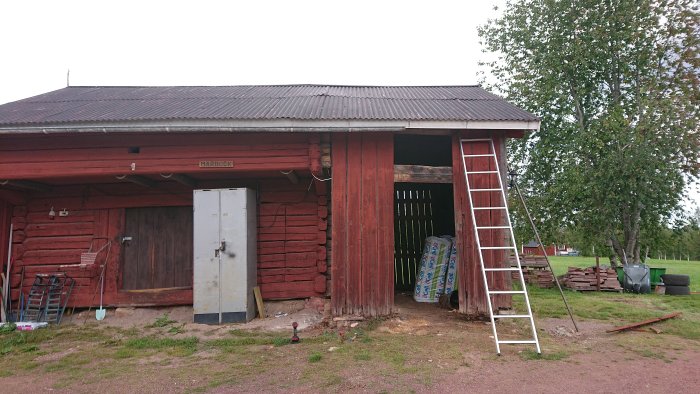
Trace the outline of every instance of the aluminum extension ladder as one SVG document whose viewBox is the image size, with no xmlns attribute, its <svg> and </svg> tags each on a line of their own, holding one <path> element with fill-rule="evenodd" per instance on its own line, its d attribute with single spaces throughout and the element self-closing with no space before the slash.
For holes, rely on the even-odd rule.
<svg viewBox="0 0 700 394">
<path fill-rule="evenodd" d="M 472 222 L 475 236 L 483 280 L 487 297 L 487 303 L 497 352 L 500 356 L 500 344 L 535 344 L 537 353 L 541 353 L 540 346 L 535 325 L 512 227 L 506 196 L 494 145 L 493 138 L 484 139 L 460 139 L 460 148 Z M 528 319 L 532 333 L 532 337 L 528 339 L 504 340 L 499 339 L 496 323 L 496 319 L 507 319 L 505 318 Z M 491 295 L 514 294 L 523 295 L 527 310 L 527 314 L 495 314 L 493 309 Z M 521 290 L 490 289 L 487 272 L 505 272 L 517 272 L 520 280 Z M 516 267 L 487 267 L 484 261 L 484 251 L 500 251 L 506 252 L 511 251 L 515 257 Z M 482 232 L 486 230 L 500 230 L 508 233 L 510 245 L 508 246 L 494 244 L 482 246 Z M 487 145 L 488 153 L 474 154 L 465 154 L 464 149 L 464 144 L 477 143 Z M 487 192 L 491 197 L 491 203 L 487 206 L 474 206 L 475 195 L 483 196 Z M 496 211 L 503 215 L 482 214 Z M 502 223 L 493 223 L 494 217 Z M 472 160 L 478 157 L 485 160 Z M 492 200 L 500 200 L 496 204 Z M 493 187 L 497 182 L 498 188 Z"/>
</svg>

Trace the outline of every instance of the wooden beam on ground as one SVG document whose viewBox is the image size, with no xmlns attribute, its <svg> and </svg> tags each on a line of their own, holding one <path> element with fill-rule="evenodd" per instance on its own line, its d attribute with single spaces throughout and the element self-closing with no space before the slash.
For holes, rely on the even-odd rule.
<svg viewBox="0 0 700 394">
<path fill-rule="evenodd" d="M 413 165 L 394 165 L 394 182 L 417 183 L 452 183 L 453 177 L 452 173 L 453 171 L 452 167 L 442 167 Z"/>
<path fill-rule="evenodd" d="M 12 186 L 17 188 L 40 192 L 48 192 L 52 187 L 46 184 L 34 181 L 20 180 L 6 180 L 4 181 L 0 181 L 0 186 Z"/>
<path fill-rule="evenodd" d="M 260 319 L 264 319 L 266 316 L 263 300 L 259 286 L 255 286 L 253 289 L 256 303 Z"/>
<path fill-rule="evenodd" d="M 657 318 L 650 319 L 640 322 L 627 325 L 614 328 L 606 331 L 608 333 L 614 332 L 618 332 L 635 328 L 654 323 L 666 320 L 677 317 L 677 316 L 681 315 L 681 312 L 676 312 L 671 314 Z"/>
<path fill-rule="evenodd" d="M 123 180 L 137 184 L 146 187 L 152 188 L 156 186 L 156 182 L 152 179 L 137 175 L 128 175 L 121 177 L 117 177 L 117 179 L 122 180 Z"/>
</svg>

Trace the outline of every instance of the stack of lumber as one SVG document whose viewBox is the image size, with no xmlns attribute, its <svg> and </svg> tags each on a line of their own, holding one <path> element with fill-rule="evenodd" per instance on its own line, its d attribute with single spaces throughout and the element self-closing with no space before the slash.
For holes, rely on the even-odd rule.
<svg viewBox="0 0 700 394">
<path fill-rule="evenodd" d="M 549 288 L 554 287 L 554 277 L 552 273 L 548 268 L 547 260 L 544 256 L 528 255 L 520 255 L 520 262 L 524 278 L 527 284 L 535 285 L 541 288 Z M 519 280 L 519 276 L 515 271 L 512 276 L 513 280 Z M 511 256 L 511 266 L 515 265 L 514 256 Z"/>
<path fill-rule="evenodd" d="M 523 273 L 525 281 L 528 284 L 535 285 L 541 288 L 550 288 L 554 287 L 554 277 L 551 271 L 543 269 L 535 269 L 523 267 Z"/>
<path fill-rule="evenodd" d="M 596 282 L 598 281 L 601 291 L 623 291 L 619 283 L 617 278 L 617 274 L 615 270 L 610 268 L 600 268 L 599 279 L 596 278 L 596 267 L 581 268 L 575 267 L 569 267 L 567 273 L 563 276 L 562 284 L 567 288 L 580 291 L 593 291 L 597 290 Z"/>
</svg>

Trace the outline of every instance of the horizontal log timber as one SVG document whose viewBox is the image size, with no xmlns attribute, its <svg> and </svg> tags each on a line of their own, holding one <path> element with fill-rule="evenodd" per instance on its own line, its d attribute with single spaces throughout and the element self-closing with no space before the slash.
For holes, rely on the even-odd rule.
<svg viewBox="0 0 700 394">
<path fill-rule="evenodd" d="M 67 135 L 62 135 L 55 138 L 48 138 L 44 135 L 26 135 L 0 136 L 0 145 L 3 150 L 9 151 L 42 149 L 43 150 L 66 148 L 70 149 L 83 148 L 89 149 L 100 148 L 125 148 L 138 145 L 142 150 L 148 147 L 151 149 L 164 148 L 163 133 L 145 133 L 137 135 L 130 134 L 127 140 L 124 135 L 102 134 Z M 182 146 L 191 147 L 233 145 L 237 146 L 244 150 L 250 150 L 250 147 L 258 147 L 262 144 L 266 145 L 293 144 L 308 144 L 308 136 L 303 134 L 281 133 L 271 133 L 263 135 L 259 133 L 247 133 L 233 134 L 209 133 L 203 132 L 195 135 L 186 133 L 173 133 L 168 136 L 167 141 L 168 146 Z"/>
<path fill-rule="evenodd" d="M 99 153 L 100 160 L 144 159 L 161 159 L 166 158 L 198 159 L 204 155 L 227 157 L 257 157 L 304 156 L 308 157 L 307 144 L 239 146 L 229 144 L 221 146 L 202 146 L 194 148 L 185 146 L 181 147 L 159 147 L 141 148 L 138 154 L 129 154 L 126 147 L 120 148 L 100 148 Z M 82 161 L 87 162 L 94 161 L 94 149 L 63 149 L 59 150 L 42 150 L 41 156 L 27 156 L 27 151 L 3 151 L 3 156 L 0 162 L 21 164 L 26 163 L 40 163 L 49 160 L 57 162 L 72 161 Z"/>
<path fill-rule="evenodd" d="M 451 184 L 453 178 L 452 174 L 453 170 L 452 167 L 441 167 L 414 165 L 394 165 L 394 182 L 415 183 L 447 183 Z"/>
<path fill-rule="evenodd" d="M 63 177 L 76 176 L 119 176 L 127 174 L 140 175 L 168 173 L 184 173 L 193 174 L 206 172 L 233 173 L 243 171 L 285 170 L 309 170 L 308 157 L 304 157 L 276 160 L 269 158 L 232 159 L 225 157 L 204 157 L 196 161 L 184 159 L 154 160 L 140 160 L 136 159 L 132 161 L 123 160 L 119 162 L 104 162 L 96 161 L 91 163 L 77 162 L 46 163 L 6 164 L 0 164 L 0 177 L 10 180 L 17 179 L 36 179 L 57 176 Z M 224 162 L 232 161 L 232 167 L 224 167 L 216 168 L 199 166 L 199 161 Z M 131 163 L 135 163 L 134 170 L 131 169 Z"/>
</svg>

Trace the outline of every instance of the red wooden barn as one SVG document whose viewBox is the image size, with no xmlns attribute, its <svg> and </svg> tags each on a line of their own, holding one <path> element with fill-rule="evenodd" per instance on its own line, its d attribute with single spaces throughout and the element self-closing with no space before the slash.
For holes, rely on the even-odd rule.
<svg viewBox="0 0 700 394">
<path fill-rule="evenodd" d="M 530 240 L 527 244 L 523 244 L 521 252 L 525 255 L 543 255 L 542 248 L 538 242 Z M 553 244 L 545 245 L 544 249 L 548 257 L 549 256 L 556 256 L 557 247 Z"/>
<path fill-rule="evenodd" d="M 486 300 L 475 248 L 460 152 L 460 137 L 493 137 L 502 163 L 506 138 L 519 137 L 540 125 L 537 118 L 476 86 L 394 87 L 293 85 L 286 86 L 169 87 L 70 87 L 0 106 L 0 256 L 6 256 L 9 242 L 13 263 L 10 276 L 12 298 L 16 303 L 22 282 L 26 294 L 35 273 L 65 272 L 77 281 L 70 303 L 79 306 L 95 305 L 100 266 L 106 261 L 105 301 L 108 306 L 192 304 L 192 191 L 199 188 L 246 187 L 256 190 L 258 202 L 258 283 L 266 300 L 331 295 L 333 314 L 385 315 L 392 311 L 395 291 L 412 289 L 424 237 L 431 235 L 456 235 L 461 313 L 486 314 Z M 463 146 L 466 153 L 486 153 L 486 143 L 470 143 Z M 99 252 L 94 263 L 82 259 L 88 251 Z M 493 280 L 508 281 L 507 274 Z M 490 204 L 488 194 L 480 204 Z M 501 295 L 500 305 L 510 301 Z M 14 229 L 8 241 L 10 222 Z"/>
</svg>

